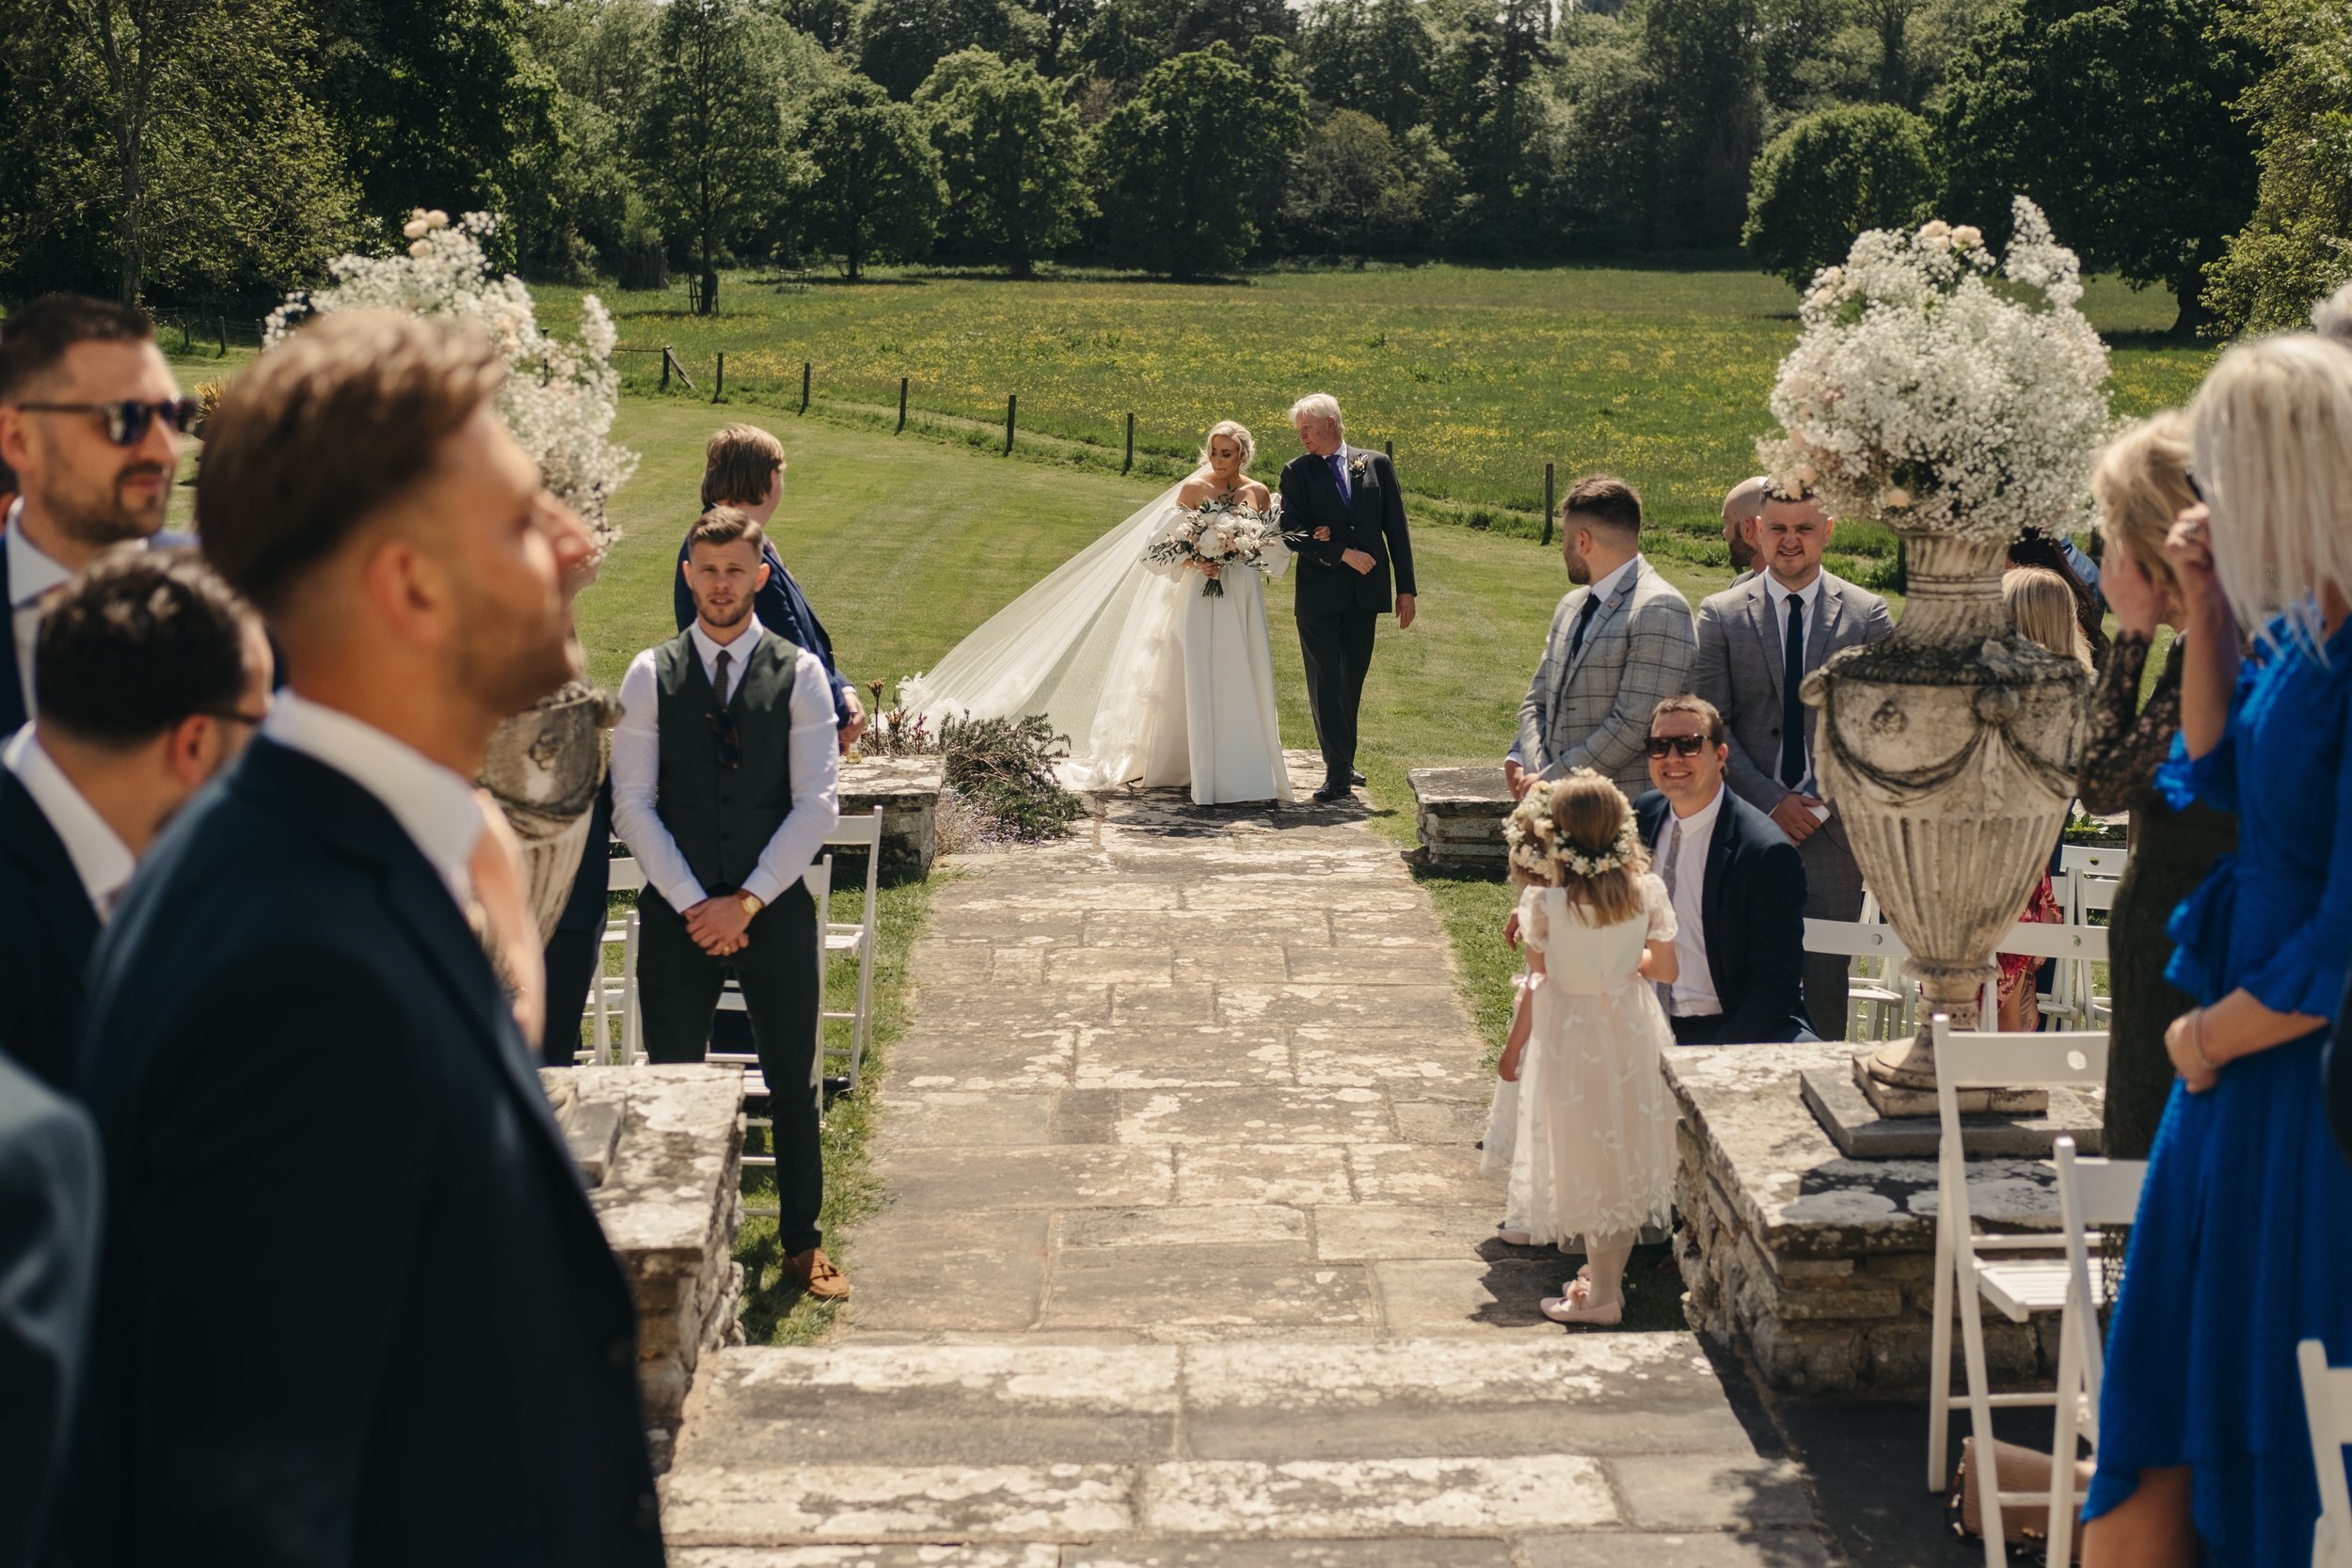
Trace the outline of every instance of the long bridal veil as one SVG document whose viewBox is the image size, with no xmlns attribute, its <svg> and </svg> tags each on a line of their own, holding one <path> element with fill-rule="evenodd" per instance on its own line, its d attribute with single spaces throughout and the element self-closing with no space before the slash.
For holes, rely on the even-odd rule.
<svg viewBox="0 0 2352 1568">
<path fill-rule="evenodd" d="M 1146 564 L 1143 551 L 1156 530 L 1175 515 L 1178 486 L 1171 486 L 1040 581 L 966 637 L 930 670 L 903 681 L 901 705 L 934 724 L 950 718 L 1018 718 L 1042 713 L 1055 731 L 1072 738 L 1072 781 L 1083 787 L 1108 787 L 1140 777 L 1163 720 L 1182 717 L 1181 656 L 1174 640 L 1183 582 Z"/>
</svg>

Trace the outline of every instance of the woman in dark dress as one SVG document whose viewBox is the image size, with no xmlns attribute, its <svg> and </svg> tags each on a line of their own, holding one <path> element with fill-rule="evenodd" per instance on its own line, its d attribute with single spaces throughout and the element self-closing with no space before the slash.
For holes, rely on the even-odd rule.
<svg viewBox="0 0 2352 1568">
<path fill-rule="evenodd" d="M 2084 806 L 2094 815 L 2130 814 L 2128 859 L 2110 911 L 2110 1052 L 2105 1110 L 2106 1152 L 2114 1158 L 2145 1159 L 2176 1075 L 2165 1049 L 2164 1029 L 2194 1002 L 2164 978 L 2174 946 L 2166 927 L 2173 911 L 2201 883 L 2219 857 L 2236 847 L 2236 818 L 2198 801 L 2174 810 L 2153 783 L 2178 732 L 2184 641 L 2176 635 L 2144 707 L 2138 699 L 2155 628 L 2181 628 L 2184 605 L 2163 545 L 2173 520 L 2196 499 L 2188 483 L 2188 432 L 2184 415 L 2168 410 L 2122 431 L 2104 451 L 2093 478 L 2093 492 L 2106 549 L 2103 586 L 2119 625 L 2092 694 L 2090 735 L 2077 789 Z"/>
</svg>

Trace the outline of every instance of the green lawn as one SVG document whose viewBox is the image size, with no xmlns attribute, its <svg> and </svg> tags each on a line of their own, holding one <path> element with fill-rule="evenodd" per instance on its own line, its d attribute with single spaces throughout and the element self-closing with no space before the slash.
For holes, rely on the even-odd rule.
<svg viewBox="0 0 2352 1568">
<path fill-rule="evenodd" d="M 1437 266 L 1260 274 L 1236 282 L 1185 285 L 1091 275 L 1025 281 L 908 271 L 864 286 L 730 275 L 716 318 L 687 315 L 682 293 L 606 293 L 628 348 L 672 346 L 707 402 L 719 353 L 726 354 L 726 396 L 746 418 L 799 408 L 802 362 L 812 362 L 816 415 L 835 422 L 895 426 L 899 376 L 909 376 L 916 426 L 975 447 L 1000 451 L 1007 394 L 1019 395 L 1018 456 L 1115 474 L 1123 461 L 1124 416 L 1136 413 L 1142 471 L 1180 473 L 1209 422 L 1235 416 L 1260 435 L 1266 474 L 1295 451 L 1282 415 L 1295 394 L 1319 388 L 1341 397 L 1359 442 L 1390 442 L 1424 523 L 1449 519 L 1506 531 L 1535 528 L 1548 461 L 1564 485 L 1580 471 L 1613 467 L 1643 488 L 1662 529 L 1656 552 L 1720 563 L 1714 514 L 1724 489 L 1750 471 L 1774 368 L 1795 337 L 1793 292 L 1756 272 L 1571 268 L 1518 271 Z M 2211 357 L 2209 349 L 2158 339 L 2173 311 L 2169 296 L 2097 279 L 2088 293 L 2090 314 L 2115 345 L 2115 407 L 2130 415 L 2184 399 Z M 1882 529 L 1858 525 L 1845 530 L 1836 568 L 1867 583 L 1891 565 L 1892 541 Z M 660 378 L 659 354 L 628 354 L 621 361 L 630 389 L 651 392 Z M 578 291 L 540 288 L 543 317 L 560 326 L 575 313 Z"/>
</svg>

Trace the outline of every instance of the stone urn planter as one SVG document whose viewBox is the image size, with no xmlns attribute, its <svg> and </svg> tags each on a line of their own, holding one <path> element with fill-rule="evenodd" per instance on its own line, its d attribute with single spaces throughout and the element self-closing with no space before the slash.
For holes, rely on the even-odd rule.
<svg viewBox="0 0 2352 1568">
<path fill-rule="evenodd" d="M 1979 1027 L 1981 990 L 1998 976 L 1993 958 L 2000 936 L 2015 923 L 2067 820 L 2085 736 L 2088 675 L 2080 666 L 2012 632 L 2001 598 L 2005 543 L 1906 531 L 1910 590 L 1905 615 L 1888 640 L 1836 657 L 1804 683 L 1803 700 L 1820 710 L 1817 746 L 1820 783 L 1843 817 L 1863 876 L 1911 954 L 1904 970 L 1921 984 L 1923 1022 L 1917 1036 L 1856 1059 L 1856 1078 L 1882 1116 L 1934 1116 L 1937 1068 L 1926 1016 L 1945 1012 L 1956 1030 Z M 2043 1109 L 2040 1091 L 1971 1091 L 1964 1111 L 2032 1112 Z"/>
<path fill-rule="evenodd" d="M 544 942 L 550 937 L 571 890 L 585 847 L 594 804 L 607 767 L 602 733 L 618 721 L 618 705 L 611 693 L 576 680 L 499 726 L 492 736 L 479 781 L 496 799 L 523 845 L 529 898 Z"/>
</svg>

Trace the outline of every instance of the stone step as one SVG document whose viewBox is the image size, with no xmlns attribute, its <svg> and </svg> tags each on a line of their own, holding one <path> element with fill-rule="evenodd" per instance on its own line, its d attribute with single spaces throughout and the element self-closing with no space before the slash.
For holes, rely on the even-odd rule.
<svg viewBox="0 0 2352 1568">
<path fill-rule="evenodd" d="M 709 1568 L 781 1565 L 963 1563 L 1018 1568 L 1167 1564 L 1584 1561 L 1563 1544 L 1586 1531 L 1663 1563 L 1820 1562 L 1804 1490 L 1787 1465 L 1758 1457 L 1697 1340 L 1686 1334 L 1585 1334 L 1538 1340 L 1402 1340 L 1370 1344 L 1235 1341 L 1183 1346 L 943 1340 L 727 1351 L 705 1359 L 685 1436 L 663 1488 L 673 1562 Z M 1420 1555 L 1365 1555 L 1383 1542 L 1412 1542 Z"/>
</svg>

